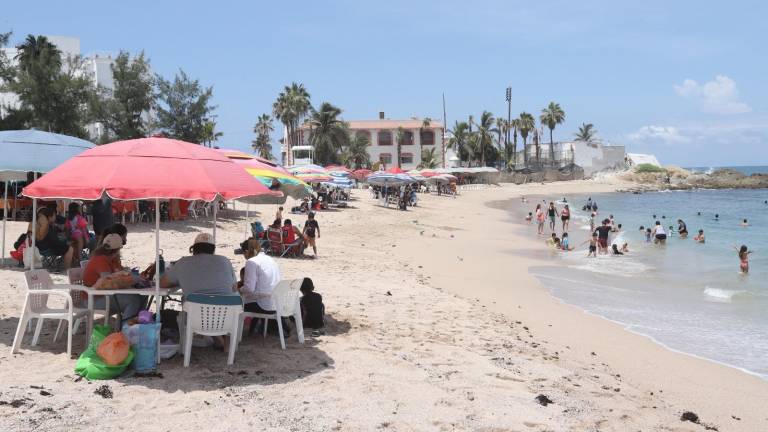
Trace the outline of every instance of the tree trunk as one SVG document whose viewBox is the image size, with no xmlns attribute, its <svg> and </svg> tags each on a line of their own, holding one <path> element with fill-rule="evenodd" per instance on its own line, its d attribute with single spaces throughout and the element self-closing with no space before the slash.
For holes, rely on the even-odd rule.
<svg viewBox="0 0 768 432">
<path fill-rule="evenodd" d="M 553 141 L 553 128 L 550 128 L 550 152 L 551 162 L 554 167 L 555 161 L 555 155 Z"/>
</svg>

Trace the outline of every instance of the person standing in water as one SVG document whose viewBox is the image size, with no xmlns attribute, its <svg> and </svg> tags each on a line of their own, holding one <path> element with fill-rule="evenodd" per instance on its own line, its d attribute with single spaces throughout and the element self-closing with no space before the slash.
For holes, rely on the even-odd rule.
<svg viewBox="0 0 768 432">
<path fill-rule="evenodd" d="M 597 256 L 598 234 L 597 232 L 593 232 L 592 236 L 587 240 L 582 243 L 582 245 L 589 243 L 588 253 L 587 257 L 595 257 Z"/>
<path fill-rule="evenodd" d="M 661 225 L 660 221 L 656 221 L 653 229 L 652 234 L 654 238 L 654 243 L 664 245 L 666 240 L 667 236 L 663 226 Z"/>
<path fill-rule="evenodd" d="M 698 242 L 699 243 L 705 243 L 705 238 L 704 231 L 703 229 L 699 229 L 698 233 L 699 234 L 694 237 L 694 241 Z"/>
<path fill-rule="evenodd" d="M 678 225 L 678 234 L 681 239 L 687 238 L 688 233 L 686 224 L 685 223 L 682 219 L 678 219 L 677 221 Z"/>
<path fill-rule="evenodd" d="M 537 234 L 542 235 L 544 234 L 545 213 L 544 212 L 541 207 L 542 207 L 541 204 L 537 204 L 535 211 L 536 215 L 537 229 Z"/>
<path fill-rule="evenodd" d="M 740 270 L 742 274 L 748 274 L 749 270 L 749 256 L 753 251 L 749 251 L 746 245 L 743 245 L 739 248 L 733 247 L 737 251 L 740 262 Z"/>
<path fill-rule="evenodd" d="M 564 233 L 567 232 L 569 227 L 570 213 L 569 205 L 567 204 L 566 204 L 560 214 L 561 216 L 562 226 L 562 230 Z"/>
<path fill-rule="evenodd" d="M 549 224 L 551 231 L 555 231 L 556 226 L 555 224 L 556 218 L 559 214 L 556 207 L 555 206 L 554 202 L 550 202 L 549 205 L 548 212 L 547 210 L 549 220 Z"/>
</svg>

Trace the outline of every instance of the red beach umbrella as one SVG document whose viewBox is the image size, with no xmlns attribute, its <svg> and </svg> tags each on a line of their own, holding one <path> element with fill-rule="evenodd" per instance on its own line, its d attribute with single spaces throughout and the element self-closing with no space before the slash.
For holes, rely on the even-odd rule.
<svg viewBox="0 0 768 432">
<path fill-rule="evenodd" d="M 396 174 L 402 174 L 407 172 L 397 167 L 393 167 L 391 168 L 386 170 L 387 173 Z"/>
</svg>

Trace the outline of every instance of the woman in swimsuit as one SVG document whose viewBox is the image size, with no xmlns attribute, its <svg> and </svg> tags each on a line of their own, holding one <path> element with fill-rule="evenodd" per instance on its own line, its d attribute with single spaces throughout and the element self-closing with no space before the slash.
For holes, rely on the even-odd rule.
<svg viewBox="0 0 768 432">
<path fill-rule="evenodd" d="M 536 212 L 537 229 L 537 233 L 540 235 L 544 235 L 544 228 L 545 216 L 544 212 L 541 207 L 541 204 L 537 204 L 535 212 Z"/>
<path fill-rule="evenodd" d="M 743 274 L 747 274 L 749 270 L 749 256 L 753 251 L 749 251 L 746 245 L 742 245 L 738 250 L 734 245 L 734 249 L 737 250 L 738 256 L 740 260 L 740 270 Z"/>
<path fill-rule="evenodd" d="M 562 229 L 563 233 L 568 231 L 570 215 L 569 205 L 567 203 L 561 213 Z"/>
<path fill-rule="evenodd" d="M 654 237 L 654 244 L 665 244 L 666 239 L 667 235 L 663 227 L 660 223 L 660 221 L 656 221 L 652 233 Z"/>
<path fill-rule="evenodd" d="M 550 222 L 549 224 L 550 226 L 551 231 L 555 232 L 555 221 L 556 217 L 559 214 L 555 206 L 554 202 L 550 202 L 548 210 L 548 215 Z"/>
</svg>

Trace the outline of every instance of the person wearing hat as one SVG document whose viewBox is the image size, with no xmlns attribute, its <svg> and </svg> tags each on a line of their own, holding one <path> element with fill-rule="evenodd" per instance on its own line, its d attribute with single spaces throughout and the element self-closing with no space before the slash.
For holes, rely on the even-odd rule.
<svg viewBox="0 0 768 432">
<path fill-rule="evenodd" d="M 96 250 L 93 256 L 89 261 L 83 273 L 83 281 L 84 285 L 90 287 L 94 285 L 100 277 L 106 274 L 111 274 L 122 270 L 119 257 L 120 251 L 123 246 L 123 238 L 118 234 L 112 233 L 105 236 L 101 244 Z M 121 294 L 112 296 L 113 301 L 110 302 L 111 313 L 115 313 L 119 312 L 123 321 L 130 319 L 136 316 L 140 310 L 144 307 L 144 299 L 141 295 L 135 294 Z M 105 305 L 105 300 L 104 296 L 97 296 L 94 300 L 94 307 L 97 309 L 104 309 Z"/>
<path fill-rule="evenodd" d="M 215 244 L 212 236 L 207 233 L 199 233 L 190 249 L 191 256 L 184 257 L 177 261 L 172 267 L 168 269 L 162 277 L 160 283 L 162 287 L 168 287 L 177 286 L 181 287 L 183 294 L 187 295 L 192 293 L 213 294 L 236 294 L 236 281 L 233 267 L 228 258 L 215 254 Z"/>
</svg>

